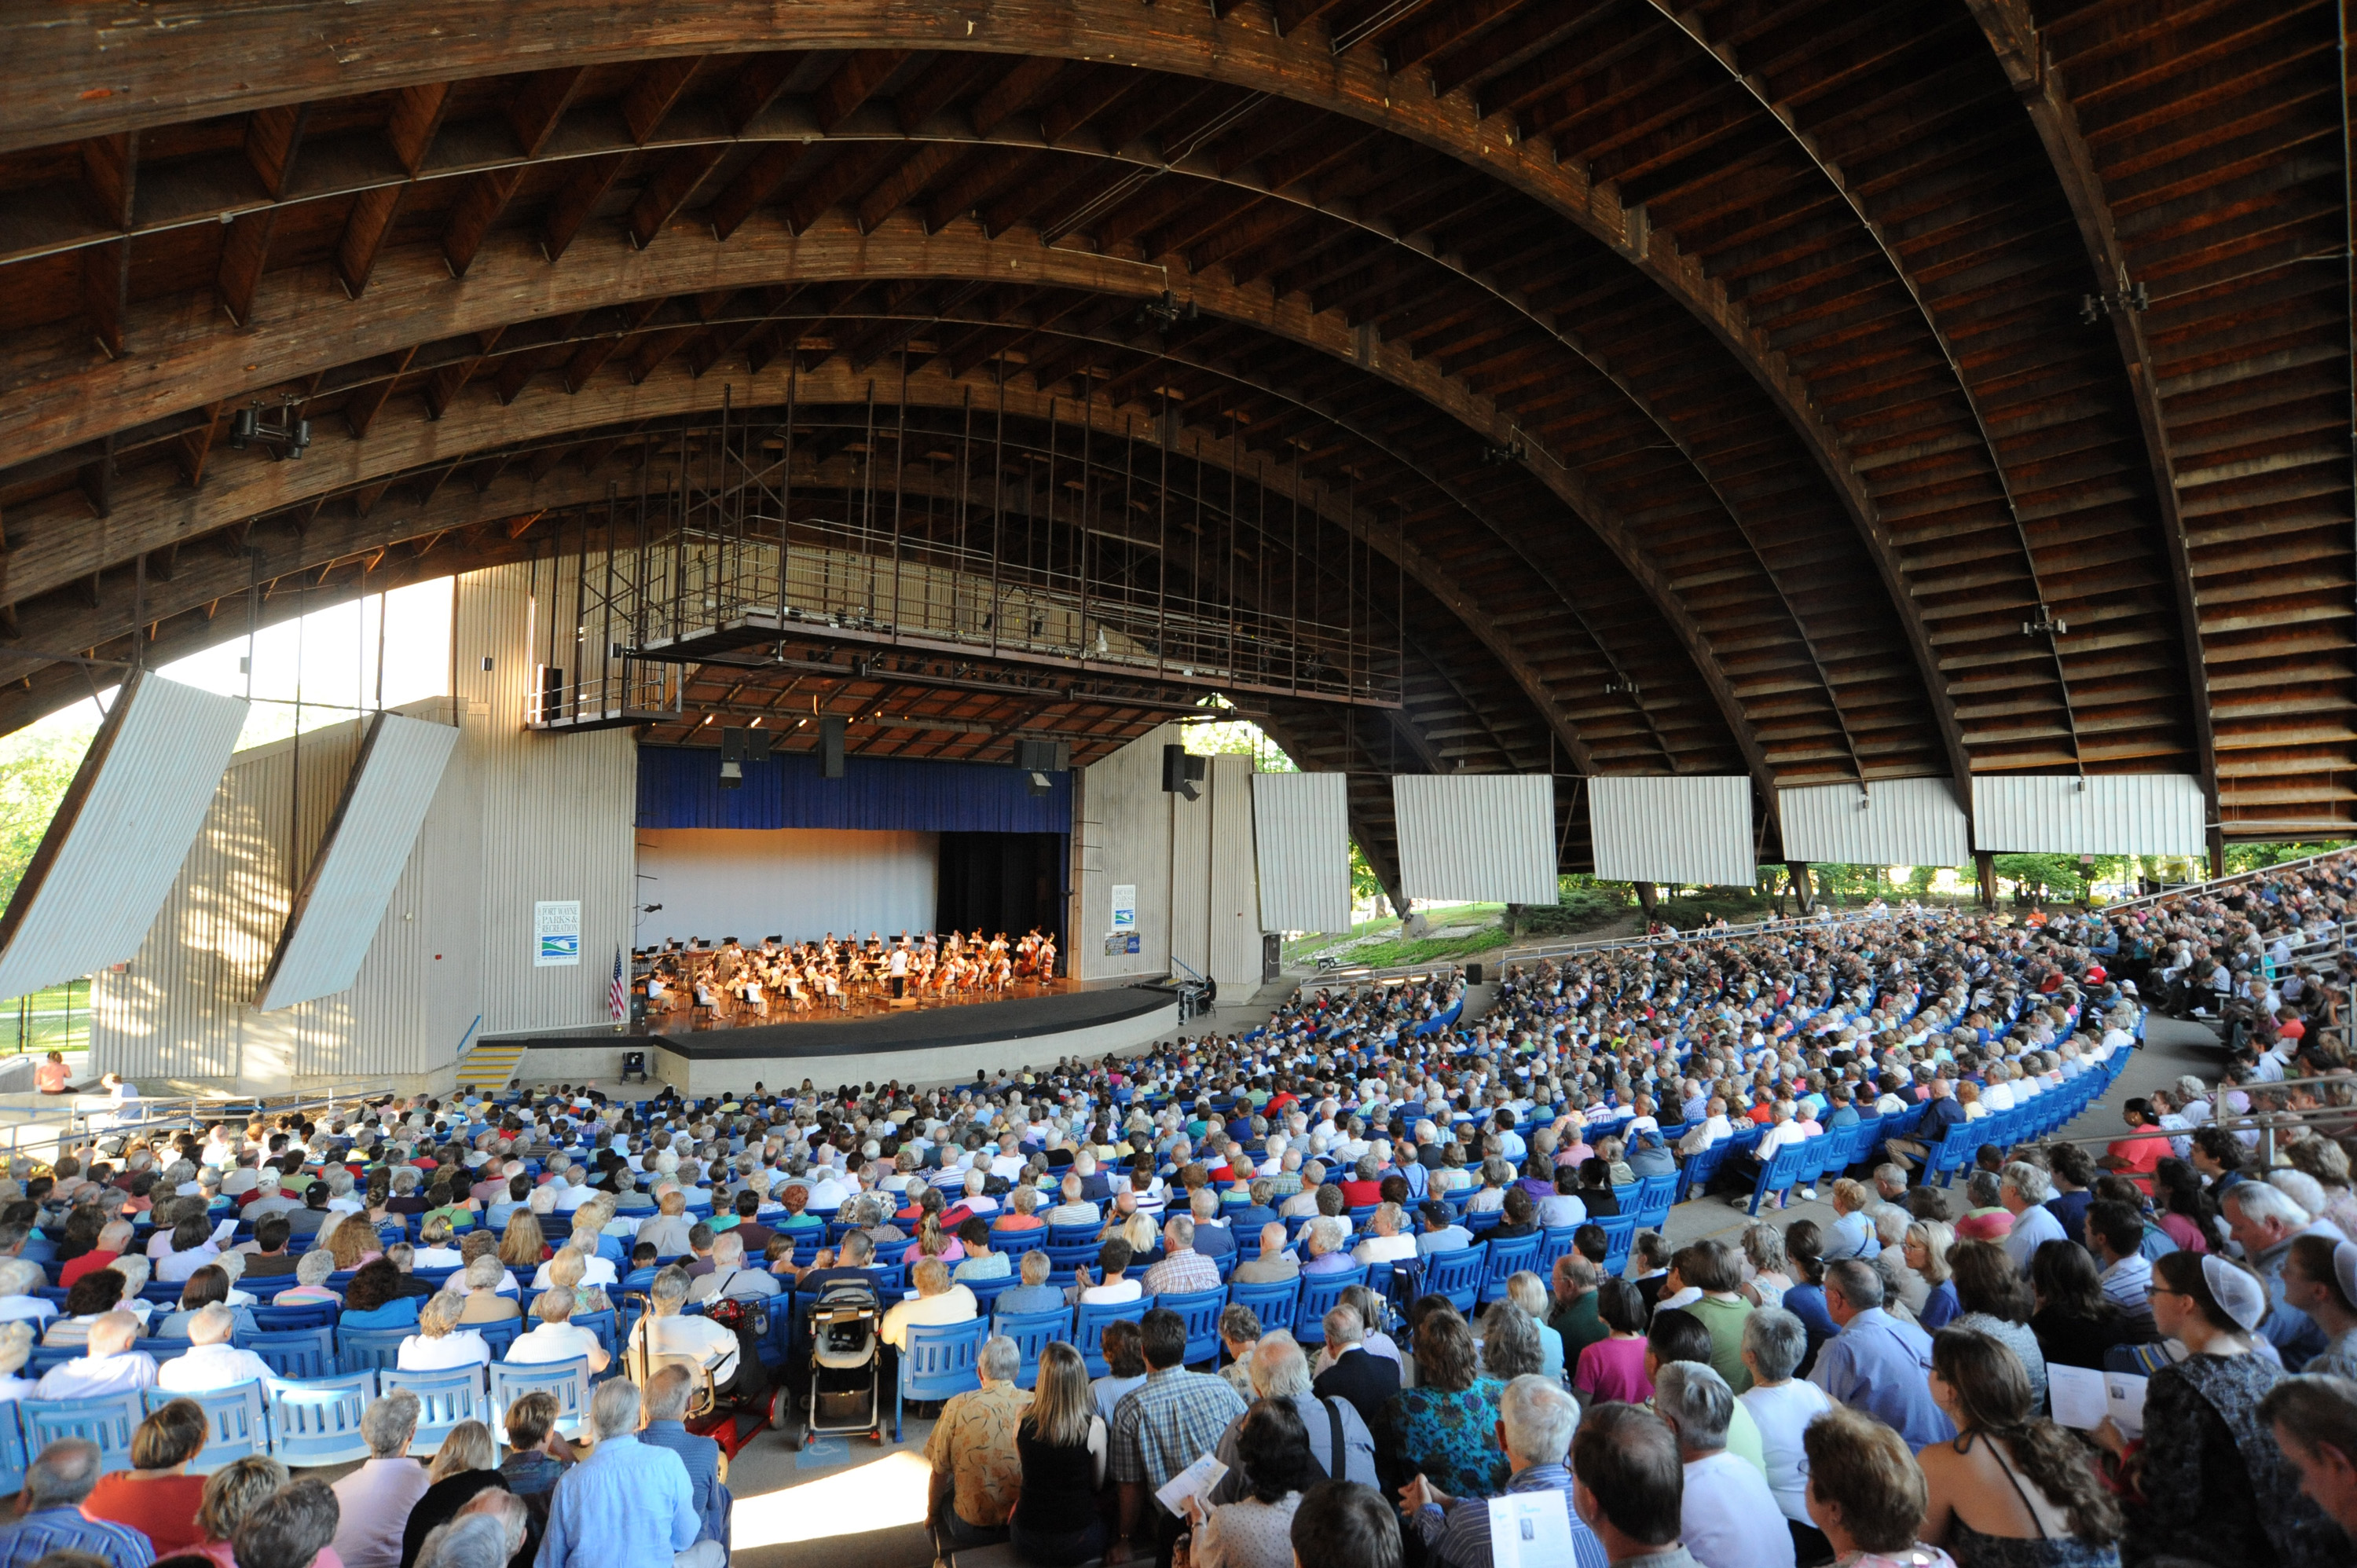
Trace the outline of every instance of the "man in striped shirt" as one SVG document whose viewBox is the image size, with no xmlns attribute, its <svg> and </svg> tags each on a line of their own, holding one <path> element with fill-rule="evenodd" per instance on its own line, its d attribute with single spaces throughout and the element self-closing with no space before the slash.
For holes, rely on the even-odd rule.
<svg viewBox="0 0 2357 1568">
<path fill-rule="evenodd" d="M 101 1454 L 96 1444 L 81 1438 L 60 1438 L 46 1446 L 25 1472 L 25 1513 L 0 1530 L 0 1564 L 29 1564 L 58 1552 L 87 1552 L 118 1568 L 146 1568 L 155 1559 L 148 1537 L 126 1526 L 85 1518 L 79 1507 L 92 1490 L 100 1476 Z"/>
</svg>

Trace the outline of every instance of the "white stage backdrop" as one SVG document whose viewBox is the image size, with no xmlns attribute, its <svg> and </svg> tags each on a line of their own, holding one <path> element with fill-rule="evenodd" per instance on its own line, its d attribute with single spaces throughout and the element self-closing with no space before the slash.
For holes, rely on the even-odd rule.
<svg viewBox="0 0 2357 1568">
<path fill-rule="evenodd" d="M 636 942 L 640 947 L 699 936 L 715 942 L 733 934 L 749 944 L 774 933 L 793 940 L 844 934 L 929 929 L 935 917 L 938 836 L 929 832 L 818 830 L 640 830 L 637 833 L 638 903 L 664 906 L 640 918 Z"/>
</svg>

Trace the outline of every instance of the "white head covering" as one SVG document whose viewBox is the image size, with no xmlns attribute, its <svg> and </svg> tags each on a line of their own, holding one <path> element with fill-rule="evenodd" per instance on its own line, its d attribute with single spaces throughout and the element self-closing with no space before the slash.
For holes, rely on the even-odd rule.
<svg viewBox="0 0 2357 1568">
<path fill-rule="evenodd" d="M 2266 1290 L 2254 1275 L 2214 1255 L 2205 1254 L 2201 1261 L 2204 1280 L 2222 1309 L 2245 1332 L 2255 1328 L 2266 1312 Z"/>
<path fill-rule="evenodd" d="M 2357 1302 L 2357 1241 L 2344 1240 L 2336 1246 L 2333 1255 L 2334 1273 L 2342 1295 L 2351 1302 Z"/>
</svg>

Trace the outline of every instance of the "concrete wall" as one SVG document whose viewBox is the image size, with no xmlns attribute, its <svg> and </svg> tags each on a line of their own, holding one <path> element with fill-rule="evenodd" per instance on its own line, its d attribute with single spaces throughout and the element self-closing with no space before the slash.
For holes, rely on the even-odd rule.
<svg viewBox="0 0 2357 1568">
<path fill-rule="evenodd" d="M 1177 725 L 1165 725 L 1081 772 L 1075 807 L 1075 909 L 1071 947 L 1079 978 L 1090 980 L 1178 972 L 1178 964 L 1217 980 L 1224 992 L 1259 983 L 1261 946 L 1252 801 L 1253 760 L 1243 756 L 1214 757 L 1196 800 L 1161 791 L 1161 749 L 1181 738 Z M 1110 927 L 1113 886 L 1120 883 L 1137 887 L 1140 950 L 1136 955 L 1108 955 L 1103 948 Z"/>
<path fill-rule="evenodd" d="M 448 1081 L 463 1047 L 476 1033 L 602 1023 L 615 946 L 628 944 L 633 883 L 634 741 L 628 730 L 545 736 L 523 729 L 524 703 L 533 677 L 528 566 L 474 573 L 457 582 L 453 650 L 457 695 L 411 705 L 402 711 L 460 726 L 461 735 L 354 985 L 346 992 L 266 1015 L 253 1006 L 271 950 L 358 751 L 357 720 L 240 753 L 224 774 L 207 820 L 145 945 L 123 972 L 102 972 L 93 984 L 91 1069 L 264 1091 L 327 1079 L 391 1077 L 435 1086 Z M 578 898 L 584 906 L 580 964 L 543 969 L 533 967 L 533 902 Z"/>
<path fill-rule="evenodd" d="M 1172 813 L 1160 787 L 1161 746 L 1180 739 L 1178 726 L 1164 725 L 1114 754 L 1076 772 L 1073 898 L 1070 949 L 1075 976 L 1085 980 L 1161 975 L 1170 969 Z M 1103 950 L 1111 919 L 1113 886 L 1124 884 L 1136 886 L 1139 950 L 1136 954 L 1109 955 Z"/>
</svg>

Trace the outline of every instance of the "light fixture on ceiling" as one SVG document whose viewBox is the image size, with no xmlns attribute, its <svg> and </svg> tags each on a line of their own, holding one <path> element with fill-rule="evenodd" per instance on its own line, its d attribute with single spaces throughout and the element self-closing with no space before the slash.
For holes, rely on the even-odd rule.
<svg viewBox="0 0 2357 1568">
<path fill-rule="evenodd" d="M 297 417 L 294 397 L 284 398 L 274 423 L 264 423 L 259 400 L 232 413 L 228 439 L 232 449 L 242 450 L 253 445 L 273 449 L 283 458 L 298 459 L 311 442 L 309 421 Z"/>
</svg>

